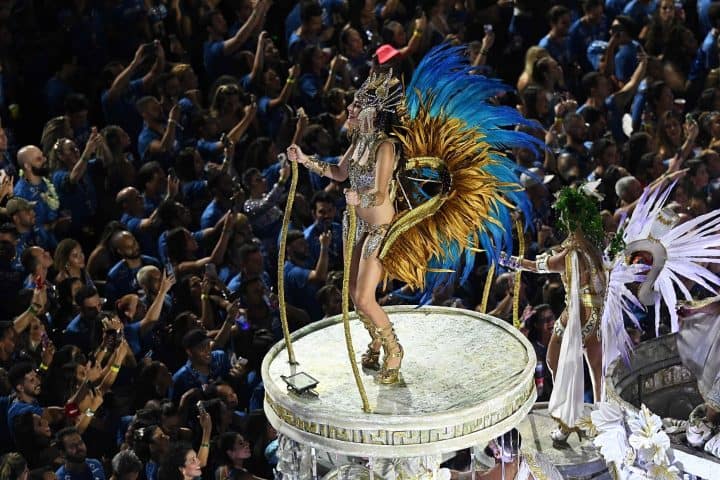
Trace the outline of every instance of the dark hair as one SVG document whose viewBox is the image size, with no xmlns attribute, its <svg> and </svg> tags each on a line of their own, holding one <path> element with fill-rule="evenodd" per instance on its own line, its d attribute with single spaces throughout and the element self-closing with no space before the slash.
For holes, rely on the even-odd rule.
<svg viewBox="0 0 720 480">
<path fill-rule="evenodd" d="M 12 321 L 8 321 L 2 320 L 4 321 L 0 321 L 0 339 L 4 339 L 5 336 L 8 331 L 14 331 L 14 325 Z"/>
<path fill-rule="evenodd" d="M 311 202 L 311 207 L 313 211 L 314 211 L 318 203 L 327 203 L 335 205 L 335 198 L 329 193 L 323 190 L 321 190 L 312 195 Z"/>
<path fill-rule="evenodd" d="M 166 238 L 167 246 L 167 258 L 174 262 L 179 262 L 185 260 L 186 254 L 186 229 L 182 227 L 176 227 L 169 231 Z"/>
<path fill-rule="evenodd" d="M 8 379 L 10 383 L 12 389 L 15 390 L 17 385 L 21 383 L 26 375 L 34 371 L 35 369 L 32 363 L 28 362 L 20 362 L 22 363 L 17 363 L 10 368 L 8 372 Z"/>
<path fill-rule="evenodd" d="M 562 5 L 556 5 L 549 9 L 547 16 L 548 20 L 550 24 L 554 24 L 558 22 L 562 17 L 566 15 L 570 15 L 570 10 L 566 7 Z"/>
<path fill-rule="evenodd" d="M 607 149 L 613 146 L 616 146 L 616 142 L 611 138 L 604 137 L 599 139 L 593 143 L 592 147 L 590 152 L 592 157 L 597 161 L 604 153 Z"/>
<path fill-rule="evenodd" d="M 40 262 L 40 261 L 36 256 L 32 254 L 32 247 L 28 247 L 23 250 L 21 257 L 21 263 L 23 268 L 26 273 L 31 274 L 34 272 Z"/>
<path fill-rule="evenodd" d="M 238 437 L 245 438 L 237 432 L 228 431 L 220 435 L 217 439 L 216 444 L 218 452 L 217 453 L 221 462 L 225 464 L 233 464 L 232 459 L 228 456 L 226 452 L 233 449 L 235 443 Z"/>
<path fill-rule="evenodd" d="M 590 9 L 600 6 L 604 6 L 605 2 L 602 0 L 582 0 L 581 4 L 583 12 L 587 13 Z"/>
<path fill-rule="evenodd" d="M 56 442 L 58 447 L 64 452 L 65 452 L 64 438 L 68 436 L 75 435 L 75 434 L 80 435 L 79 430 L 75 427 L 65 427 L 56 433 Z"/>
<path fill-rule="evenodd" d="M 544 94 L 544 89 L 535 85 L 530 85 L 526 87 L 522 94 L 522 102 L 525 109 L 526 117 L 530 119 L 535 119 L 539 120 L 539 114 L 536 107 L 539 96 Z"/>
<path fill-rule="evenodd" d="M 293 229 L 288 232 L 286 239 L 286 244 L 289 245 L 293 242 L 302 238 L 305 238 L 303 232 L 299 230 Z"/>
<path fill-rule="evenodd" d="M 528 339 L 531 341 L 538 341 L 540 316 L 544 311 L 548 310 L 552 312 L 552 307 L 548 304 L 542 304 L 535 307 L 533 313 L 525 325 L 528 327 Z"/>
<path fill-rule="evenodd" d="M 20 452 L 27 455 L 33 452 L 37 447 L 35 440 L 36 435 L 34 429 L 33 412 L 29 411 L 26 411 L 21 414 L 14 417 L 12 425 L 12 433 L 15 440 L 15 445 Z"/>
<path fill-rule="evenodd" d="M 605 76 L 601 73 L 596 71 L 592 71 L 584 75 L 581 80 L 581 83 L 583 91 L 589 97 L 592 88 L 597 88 L 599 80 Z"/>
<path fill-rule="evenodd" d="M 628 34 L 632 37 L 636 37 L 638 32 L 638 27 L 635 21 L 631 17 L 624 15 L 619 15 L 615 17 L 618 22 Z"/>
<path fill-rule="evenodd" d="M 245 168 L 265 168 L 265 159 L 273 141 L 267 137 L 260 137 L 253 140 L 248 146 L 245 152 L 244 158 L 245 160 Z"/>
<path fill-rule="evenodd" d="M 14 224 L 12 223 L 2 223 L 4 224 L 0 224 L 0 234 L 10 234 L 15 236 L 16 237 L 18 236 L 18 232 Z"/>
<path fill-rule="evenodd" d="M 302 23 L 308 22 L 311 18 L 321 16 L 323 15 L 323 10 L 319 3 L 314 0 L 306 1 L 300 4 L 300 18 Z"/>
<path fill-rule="evenodd" d="M 259 246 L 254 243 L 246 243 L 241 246 L 238 251 L 238 256 L 241 263 L 245 263 L 245 262 L 250 255 L 260 251 Z"/>
<path fill-rule="evenodd" d="M 708 10 L 708 15 L 712 28 L 716 28 L 720 27 L 720 2 L 712 2 Z"/>
<path fill-rule="evenodd" d="M 586 106 L 582 111 L 582 115 L 585 120 L 585 122 L 591 125 L 598 121 L 598 120 L 602 118 L 606 118 L 606 114 L 601 110 L 597 108 L 590 106 Z"/>
<path fill-rule="evenodd" d="M 151 452 L 150 447 L 153 441 L 153 437 L 155 433 L 160 427 L 154 424 L 147 426 L 143 426 L 134 430 L 133 435 L 133 448 L 140 459 L 144 462 L 151 460 Z"/>
<path fill-rule="evenodd" d="M 183 181 L 189 181 L 196 180 L 196 174 L 194 169 L 196 150 L 194 147 L 184 147 L 178 154 L 174 163 L 176 172 L 179 179 Z"/>
<path fill-rule="evenodd" d="M 144 164 L 140 168 L 137 173 L 136 181 L 138 186 L 141 191 L 144 191 L 146 185 L 158 172 L 163 173 L 163 169 L 159 162 L 155 161 L 151 161 Z"/>
<path fill-rule="evenodd" d="M 117 453 L 113 458 L 111 463 L 113 472 L 118 478 L 122 478 L 124 475 L 132 473 L 140 473 L 143 469 L 143 463 L 132 450 L 125 450 Z"/>
<path fill-rule="evenodd" d="M 316 297 L 317 301 L 322 305 L 326 304 L 330 299 L 332 294 L 340 291 L 335 285 L 331 284 L 326 284 L 317 291 Z"/>
<path fill-rule="evenodd" d="M 300 53 L 299 58 L 299 63 L 301 70 L 301 75 L 312 71 L 312 66 L 313 56 L 319 48 L 316 44 L 307 44 Z"/>
<path fill-rule="evenodd" d="M 78 306 L 82 306 L 83 302 L 87 299 L 96 295 L 98 295 L 98 291 L 94 286 L 88 285 L 84 285 L 76 292 L 75 297 L 75 302 Z"/>
<path fill-rule="evenodd" d="M 160 466 L 158 474 L 158 480 L 182 480 L 183 477 L 179 469 L 184 467 L 187 453 L 193 449 L 189 443 L 181 442 L 171 444 L 171 445 L 167 454 L 164 458 Z"/>
<path fill-rule="evenodd" d="M 241 178 L 242 185 L 248 193 L 251 189 L 251 182 L 253 177 L 257 175 L 262 175 L 258 168 L 248 168 L 242 175 L 242 180 Z"/>
<path fill-rule="evenodd" d="M 662 81 L 656 81 L 651 84 L 647 90 L 646 96 L 648 104 L 648 109 L 653 110 L 655 109 L 664 89 L 669 87 L 666 82 Z"/>
</svg>

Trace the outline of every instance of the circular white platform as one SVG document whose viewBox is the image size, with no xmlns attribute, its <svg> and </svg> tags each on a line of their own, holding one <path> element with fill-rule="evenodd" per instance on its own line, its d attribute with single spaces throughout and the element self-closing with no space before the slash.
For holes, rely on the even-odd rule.
<svg viewBox="0 0 720 480">
<path fill-rule="evenodd" d="M 531 344 L 511 325 L 490 316 L 455 308 L 399 306 L 386 308 L 406 353 L 401 372 L 403 383 L 390 386 L 380 385 L 374 379 L 376 372 L 360 370 L 373 413 L 364 413 L 346 353 L 341 317 L 319 321 L 294 333 L 293 342 L 298 367 L 289 366 L 284 342 L 277 343 L 263 360 L 262 375 L 266 392 L 265 411 L 270 421 L 278 431 L 298 442 L 323 450 L 347 455 L 394 458 L 446 453 L 486 442 L 519 424 L 533 405 L 536 395 L 534 383 L 535 355 Z M 291 375 L 298 372 L 304 372 L 318 379 L 317 396 L 310 394 L 298 395 L 288 391 L 281 375 Z M 370 337 L 354 315 L 351 326 L 357 361 L 365 350 Z"/>
<path fill-rule="evenodd" d="M 540 402 L 535 404 L 527 416 L 517 428 L 522 436 L 522 448 L 526 450 L 535 450 L 545 455 L 562 474 L 565 479 L 602 480 L 609 480 L 611 477 L 607 470 L 605 462 L 590 438 L 579 439 L 575 433 L 571 434 L 566 443 L 559 443 L 553 442 L 550 436 L 550 432 L 557 428 L 557 424 L 550 416 L 547 409 L 547 402 Z M 592 405 L 586 403 L 584 417 L 589 417 L 593 409 Z"/>
</svg>

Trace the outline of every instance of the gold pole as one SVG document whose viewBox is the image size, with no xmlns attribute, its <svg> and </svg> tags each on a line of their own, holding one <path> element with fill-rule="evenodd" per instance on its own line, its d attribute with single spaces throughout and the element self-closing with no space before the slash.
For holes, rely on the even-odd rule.
<svg viewBox="0 0 720 480">
<path fill-rule="evenodd" d="M 290 335 L 287 317 L 285 298 L 284 271 L 284 267 L 286 252 L 286 245 L 288 229 L 298 180 L 298 167 L 297 162 L 291 162 L 291 182 L 288 197 L 286 203 L 281 231 L 280 240 L 277 271 L 279 308 L 280 317 L 285 345 L 288 352 L 289 363 L 292 365 L 297 365 Z"/>
<path fill-rule="evenodd" d="M 361 398 L 363 411 L 367 413 L 371 412 L 367 395 L 362 382 L 357 364 L 350 330 L 349 319 L 349 286 L 352 257 L 354 247 L 357 222 L 355 208 L 351 205 L 347 205 L 348 221 L 348 230 L 344 254 L 342 297 L 342 312 L 344 332 L 347 351 L 353 374 Z"/>
<path fill-rule="evenodd" d="M 489 266 L 484 287 L 481 306 L 479 311 L 482 313 L 486 313 L 489 296 L 491 289 L 495 271 L 495 264 L 493 261 Z"/>
<path fill-rule="evenodd" d="M 513 312 L 513 324 L 518 330 L 521 326 L 519 316 L 521 276 L 522 272 L 519 268 L 515 273 L 513 295 L 514 295 Z M 519 258 L 523 258 L 525 251 L 525 241 L 523 227 L 520 218 L 515 218 L 515 225 L 518 237 L 519 245 Z"/>
</svg>

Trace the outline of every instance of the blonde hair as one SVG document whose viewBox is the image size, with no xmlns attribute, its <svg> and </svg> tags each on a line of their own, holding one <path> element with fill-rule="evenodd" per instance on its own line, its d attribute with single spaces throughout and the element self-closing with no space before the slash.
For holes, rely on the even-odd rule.
<svg viewBox="0 0 720 480">
<path fill-rule="evenodd" d="M 532 46 L 528 48 L 525 57 L 525 61 L 524 72 L 532 78 L 533 72 L 533 68 L 536 61 L 542 58 L 550 56 L 549 52 L 545 48 L 538 46 Z"/>
</svg>

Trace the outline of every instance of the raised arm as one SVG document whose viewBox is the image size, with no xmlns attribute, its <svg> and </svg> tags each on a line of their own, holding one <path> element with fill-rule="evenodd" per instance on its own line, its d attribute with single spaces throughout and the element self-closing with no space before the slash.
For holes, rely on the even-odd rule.
<svg viewBox="0 0 720 480">
<path fill-rule="evenodd" d="M 262 74 L 263 69 L 264 65 L 264 49 L 266 41 L 268 34 L 266 31 L 262 31 L 258 37 L 256 50 L 253 62 L 253 66 L 249 76 L 251 82 L 255 80 L 258 75 Z"/>
<path fill-rule="evenodd" d="M 265 17 L 270 6 L 270 0 L 260 0 L 248 19 L 241 27 L 235 35 L 229 39 L 223 42 L 223 53 L 226 55 L 231 55 L 237 52 L 257 28 L 264 23 Z"/>
<path fill-rule="evenodd" d="M 110 100 L 114 100 L 121 96 L 127 89 L 133 76 L 142 62 L 142 60 L 145 54 L 145 46 L 141 45 L 136 51 L 134 58 L 131 62 L 114 80 L 108 91 L 108 97 Z"/>
</svg>

